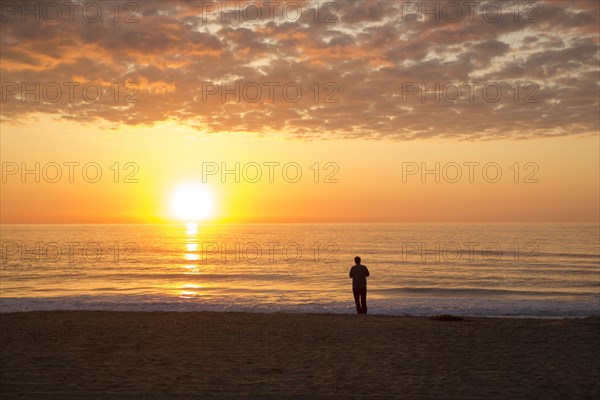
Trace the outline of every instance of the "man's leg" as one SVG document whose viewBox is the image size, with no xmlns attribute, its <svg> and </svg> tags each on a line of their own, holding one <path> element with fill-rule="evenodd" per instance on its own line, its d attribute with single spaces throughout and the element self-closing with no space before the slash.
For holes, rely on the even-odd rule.
<svg viewBox="0 0 600 400">
<path fill-rule="evenodd" d="M 354 288 L 353 289 L 353 293 L 355 301 L 357 312 L 359 315 L 361 312 L 361 306 L 359 298 L 360 293 L 360 289 Z"/>
<path fill-rule="evenodd" d="M 362 302 L 361 306 L 361 310 L 363 314 L 366 314 L 367 312 L 367 302 L 366 304 L 367 298 L 367 289 L 365 288 L 362 289 L 361 298 Z"/>
</svg>

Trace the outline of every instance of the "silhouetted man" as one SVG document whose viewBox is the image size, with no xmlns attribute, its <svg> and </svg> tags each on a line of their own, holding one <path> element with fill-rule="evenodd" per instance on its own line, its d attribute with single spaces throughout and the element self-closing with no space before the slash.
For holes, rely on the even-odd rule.
<svg viewBox="0 0 600 400">
<path fill-rule="evenodd" d="M 361 257 L 354 257 L 355 265 L 351 267 L 349 274 L 353 281 L 353 292 L 356 306 L 357 310 L 357 314 L 366 314 L 367 312 L 366 298 L 367 286 L 367 277 L 369 277 L 369 271 L 366 266 L 361 264 Z"/>
</svg>

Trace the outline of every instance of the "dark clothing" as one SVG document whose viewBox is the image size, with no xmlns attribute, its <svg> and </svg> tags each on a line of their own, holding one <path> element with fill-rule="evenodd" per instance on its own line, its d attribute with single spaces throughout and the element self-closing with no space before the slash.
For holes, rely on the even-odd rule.
<svg viewBox="0 0 600 400">
<path fill-rule="evenodd" d="M 353 280 L 353 288 L 367 288 L 367 282 L 366 278 L 370 275 L 368 270 L 366 266 L 362 265 L 354 265 L 351 269 L 349 275 Z"/>
<path fill-rule="evenodd" d="M 366 314 L 367 312 L 366 297 L 367 288 L 365 287 L 363 288 L 353 288 L 353 292 L 356 306 L 358 315 L 359 314 Z"/>
<path fill-rule="evenodd" d="M 349 274 L 353 281 L 353 292 L 358 315 L 359 314 L 366 314 L 367 312 L 366 298 L 367 286 L 367 279 L 370 275 L 369 271 L 365 265 L 359 264 L 352 267 Z"/>
</svg>

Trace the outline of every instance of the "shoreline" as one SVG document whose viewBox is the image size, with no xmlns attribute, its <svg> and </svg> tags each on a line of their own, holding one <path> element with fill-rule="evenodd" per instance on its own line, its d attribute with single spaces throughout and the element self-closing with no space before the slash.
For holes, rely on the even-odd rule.
<svg viewBox="0 0 600 400">
<path fill-rule="evenodd" d="M 234 310 L 230 311 L 210 310 L 189 310 L 185 309 L 179 310 L 175 309 L 167 310 L 117 310 L 116 309 L 68 309 L 4 311 L 0 310 L 0 316 L 5 315 L 36 313 L 97 313 L 179 313 L 202 314 L 256 314 L 261 315 L 265 314 L 282 315 L 328 316 L 350 316 L 357 314 L 353 312 L 324 312 L 284 311 L 259 311 L 252 310 L 240 311 Z M 424 318 L 434 318 L 441 315 L 445 315 L 467 319 L 500 319 L 553 320 L 590 319 L 600 319 L 600 314 L 595 315 L 575 316 L 562 315 L 556 316 L 534 315 L 486 315 L 464 314 L 449 314 L 449 313 L 430 315 L 431 314 L 395 314 L 375 313 L 369 312 L 366 317 L 388 317 L 403 318 L 407 317 Z"/>
<path fill-rule="evenodd" d="M 187 398 L 194 395 L 206 398 L 449 398 L 593 398 L 600 394 L 599 343 L 600 317 L 549 319 L 466 317 L 458 321 L 447 321 L 425 316 L 229 312 L 32 311 L 0 314 L 0 393 L 3 398 L 104 398 L 108 397 Z"/>
<path fill-rule="evenodd" d="M 38 307 L 16 306 L 5 301 L 15 301 L 15 298 L 0 298 L 0 315 L 24 313 L 55 312 L 104 312 L 127 313 L 222 313 L 263 314 L 316 315 L 329 315 L 333 316 L 346 315 L 356 315 L 354 305 L 339 309 L 331 310 L 323 306 L 323 313 L 315 309 L 305 310 L 297 308 L 282 309 L 250 308 L 231 307 L 230 309 L 209 308 L 201 309 L 196 309 L 185 304 L 143 303 L 129 303 L 118 308 L 114 307 L 114 303 L 110 304 L 96 304 L 94 308 L 80 308 L 76 307 L 60 308 L 51 308 L 45 309 Z M 600 318 L 600 312 L 593 314 L 587 314 L 579 313 L 570 315 L 566 314 L 511 314 L 507 313 L 501 314 L 471 314 L 441 310 L 437 314 L 427 311 L 423 313 L 411 312 L 400 312 L 394 311 L 379 313 L 377 307 L 371 307 L 367 316 L 404 317 L 419 317 L 428 318 L 443 315 L 450 315 L 464 318 L 515 319 L 530 319 L 551 320 L 574 319 Z"/>
</svg>

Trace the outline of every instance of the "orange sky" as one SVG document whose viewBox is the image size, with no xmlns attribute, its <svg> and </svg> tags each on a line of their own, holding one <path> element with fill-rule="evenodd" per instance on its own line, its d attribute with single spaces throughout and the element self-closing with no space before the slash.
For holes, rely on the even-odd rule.
<svg viewBox="0 0 600 400">
<path fill-rule="evenodd" d="M 598 2 L 536 2 L 539 13 L 516 16 L 507 8 L 499 22 L 489 22 L 478 9 L 472 22 L 466 19 L 456 23 L 428 18 L 403 20 L 402 2 L 339 2 L 335 13 L 320 3 L 298 1 L 304 11 L 301 18 L 248 21 L 240 11 L 225 23 L 218 16 L 203 14 L 200 2 L 141 2 L 134 22 L 107 18 L 93 24 L 83 18 L 55 23 L 23 18 L 15 10 L 2 9 L 0 147 L 3 174 L 0 195 L 1 223 L 101 223 L 173 221 L 169 204 L 176 188 L 187 182 L 202 182 L 203 169 L 216 166 L 234 169 L 239 162 L 239 183 L 233 174 L 207 176 L 206 185 L 216 200 L 212 221 L 237 222 L 599 222 L 600 154 L 598 104 Z M 98 166 L 103 174 L 96 182 L 88 182 L 81 174 L 84 165 L 92 176 Z M 256 165 L 261 166 L 262 178 L 255 183 L 243 173 L 253 173 Z M 458 88 L 473 88 L 473 99 L 463 91 L 458 101 L 451 101 Z M 439 165 L 439 183 L 431 173 L 421 177 L 422 167 L 432 169 Z M 35 90 L 38 83 L 41 89 L 39 101 L 24 89 Z M 34 173 L 22 175 L 22 168 L 35 169 L 37 162 L 39 183 Z M 103 94 L 99 101 L 89 101 L 98 86 Z M 61 166 L 62 177 L 53 183 L 56 165 Z M 73 182 L 69 182 L 69 165 L 74 166 Z M 303 175 L 292 183 L 296 168 Z M 268 181 L 269 164 L 276 174 Z M 497 102 L 489 97 L 501 89 Z M 462 175 L 454 183 L 457 165 Z M 497 169 L 502 175 L 490 183 Z M 285 165 L 292 177 L 281 174 Z M 469 165 L 475 173 L 469 182 Z M 130 172 L 134 182 L 124 182 Z"/>
<path fill-rule="evenodd" d="M 115 133 L 61 122 L 44 122 L 44 132 L 26 127 L 2 128 L 2 157 L 5 173 L 1 194 L 3 223 L 155 222 L 169 220 L 169 200 L 175 188 L 183 182 L 202 182 L 204 166 L 207 184 L 213 191 L 217 204 L 214 220 L 234 222 L 482 222 L 551 222 L 562 221 L 593 222 L 598 220 L 598 138 L 554 138 L 525 141 L 463 142 L 434 140 L 414 142 L 371 141 L 362 139 L 322 141 L 303 141 L 275 138 L 257 138 L 238 134 L 199 136 L 192 131 L 172 127 L 138 128 Z M 36 162 L 40 163 L 39 183 L 35 183 L 36 173 L 21 175 L 22 163 L 34 171 Z M 102 171 L 102 177 L 94 183 L 96 166 L 88 166 L 88 176 L 83 177 L 83 166 L 96 162 Z M 134 163 L 140 168 L 132 177 L 138 183 L 124 183 L 134 168 L 124 169 L 125 163 Z M 420 175 L 422 164 L 433 171 L 439 162 L 439 184 L 434 173 Z M 235 163 L 239 163 L 238 183 L 235 174 L 221 175 L 222 166 L 235 171 Z M 62 178 L 56 183 L 52 183 L 56 170 L 51 162 L 61 166 Z M 73 167 L 73 183 L 69 182 L 69 163 L 80 163 Z M 457 165 L 461 168 L 462 177 L 454 183 Z M 262 177 L 256 184 L 256 166 L 260 167 Z M 119 163 L 120 173 L 115 184 L 115 163 Z M 520 173 L 515 184 L 515 163 L 519 163 Z M 473 183 L 469 182 L 469 165 L 473 165 Z M 273 169 L 273 182 L 269 182 L 269 164 Z M 9 175 L 14 162 L 20 171 Z M 215 165 L 220 170 L 214 175 L 208 174 Z M 303 176 L 295 183 L 298 167 Z M 502 177 L 495 178 L 497 168 L 501 169 Z M 315 178 L 315 163 L 321 173 Z M 283 167 L 286 163 L 288 175 L 283 176 Z M 420 170 L 413 173 L 414 162 Z M 483 167 L 487 164 L 487 174 L 483 175 Z"/>
</svg>

